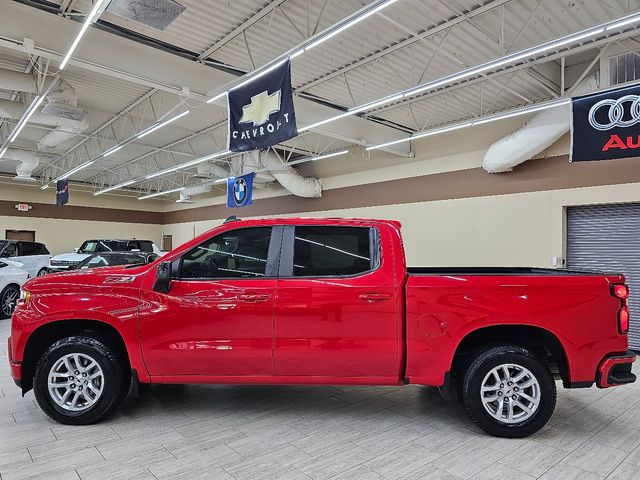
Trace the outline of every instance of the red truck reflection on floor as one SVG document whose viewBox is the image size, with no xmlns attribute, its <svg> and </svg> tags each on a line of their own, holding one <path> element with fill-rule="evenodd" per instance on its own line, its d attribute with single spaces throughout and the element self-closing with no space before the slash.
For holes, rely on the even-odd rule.
<svg viewBox="0 0 640 480">
<path fill-rule="evenodd" d="M 455 389 L 472 419 L 490 434 L 511 437 L 527 436 L 541 428 L 552 414 L 556 400 L 556 376 L 566 388 L 619 385 L 636 381 L 630 367 L 636 356 L 627 350 L 628 312 L 624 276 L 523 268 L 407 268 L 398 221 L 341 219 L 272 219 L 227 222 L 179 247 L 151 265 L 106 268 L 44 276 L 27 282 L 13 317 L 9 353 L 12 375 L 25 392 L 33 387 L 40 407 L 56 421 L 72 424 L 95 423 L 117 407 L 133 383 L 339 384 L 376 385 L 420 384 L 438 387 L 447 399 Z"/>
</svg>

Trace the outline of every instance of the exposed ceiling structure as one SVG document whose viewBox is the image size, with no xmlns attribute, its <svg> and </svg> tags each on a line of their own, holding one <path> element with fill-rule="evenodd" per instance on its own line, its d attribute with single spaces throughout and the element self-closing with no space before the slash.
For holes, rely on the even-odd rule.
<svg viewBox="0 0 640 480">
<path fill-rule="evenodd" d="M 353 14 L 385 2 L 357 0 L 228 0 L 224 2 L 114 0 L 90 27 L 63 72 L 58 72 L 60 62 L 93 4 L 87 0 L 22 0 L 3 4 L 0 29 L 0 142 L 4 143 L 20 118 L 3 113 L 2 102 L 15 102 L 24 112 L 36 94 L 28 88 L 2 82 L 2 73 L 17 72 L 33 78 L 40 94 L 56 73 L 74 90 L 74 104 L 87 115 L 83 129 L 53 145 L 37 144 L 44 135 L 60 127 L 39 117 L 29 122 L 10 147 L 30 152 L 40 160 L 31 175 L 44 185 L 71 171 L 70 180 L 97 192 L 138 179 L 144 179 L 117 190 L 141 197 L 172 190 L 164 199 L 174 201 L 180 188 L 202 183 L 195 160 L 225 150 L 227 109 L 223 101 L 207 103 L 208 99 L 229 84 L 294 49 Z M 299 126 L 310 125 L 397 93 L 640 11 L 640 0 L 398 0 L 293 59 L 292 78 Z M 351 154 L 314 164 L 313 173 L 322 176 L 370 168 L 366 147 L 401 140 L 429 129 L 570 95 L 572 86 L 601 67 L 600 62 L 611 55 L 640 50 L 639 22 L 603 32 L 476 75 L 445 83 L 418 95 L 408 96 L 313 128 L 275 148 L 283 160 L 288 161 L 349 149 Z M 394 161 L 411 161 L 411 142 L 403 142 L 383 150 Z M 139 133 L 188 110 L 188 114 L 138 139 Z M 3 158 L 0 173 L 15 174 L 16 163 Z M 210 160 L 229 169 L 235 160 L 228 154 Z M 192 161 L 193 167 L 175 168 Z"/>
</svg>

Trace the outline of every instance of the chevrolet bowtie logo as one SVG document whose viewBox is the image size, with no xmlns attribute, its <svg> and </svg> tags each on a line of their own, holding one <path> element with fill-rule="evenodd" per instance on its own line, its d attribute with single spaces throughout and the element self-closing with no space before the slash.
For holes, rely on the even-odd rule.
<svg viewBox="0 0 640 480">
<path fill-rule="evenodd" d="M 254 127 L 264 124 L 268 121 L 270 114 L 280 110 L 281 94 L 280 90 L 279 90 L 269 95 L 267 91 L 264 91 L 255 96 L 251 97 L 251 103 L 243 107 L 243 113 L 242 117 L 239 121 L 239 123 L 253 123 Z"/>
</svg>

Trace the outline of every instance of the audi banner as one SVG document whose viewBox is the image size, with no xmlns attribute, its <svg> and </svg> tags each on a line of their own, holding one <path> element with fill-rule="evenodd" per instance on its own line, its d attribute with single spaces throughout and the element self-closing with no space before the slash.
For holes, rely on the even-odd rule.
<svg viewBox="0 0 640 480">
<path fill-rule="evenodd" d="M 571 147 L 570 161 L 584 161 L 613 159 L 640 156 L 640 84 L 596 94 L 572 98 Z"/>
</svg>

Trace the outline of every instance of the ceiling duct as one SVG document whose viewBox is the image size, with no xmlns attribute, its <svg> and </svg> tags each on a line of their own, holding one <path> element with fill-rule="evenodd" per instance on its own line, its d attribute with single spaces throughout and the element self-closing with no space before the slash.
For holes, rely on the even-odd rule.
<svg viewBox="0 0 640 480">
<path fill-rule="evenodd" d="M 143 24 L 159 30 L 163 31 L 180 15 L 184 12 L 185 7 L 179 3 L 173 0 L 111 0 L 106 10 L 108 12 Z"/>
<path fill-rule="evenodd" d="M 0 162 L 9 161 L 17 161 L 18 163 L 16 170 L 16 180 L 25 181 L 36 181 L 31 176 L 32 173 L 39 164 L 39 157 L 34 152 L 13 148 L 9 148 L 0 160 Z"/>
<path fill-rule="evenodd" d="M 489 173 L 499 173 L 511 171 L 514 167 L 534 157 L 554 143 L 570 130 L 570 114 L 571 104 L 567 104 L 545 110 L 535 115 L 517 130 L 492 144 L 484 155 L 483 168 Z M 572 93 L 574 95 L 580 95 L 597 90 L 599 84 L 597 72 L 585 78 L 578 84 Z"/>
</svg>

